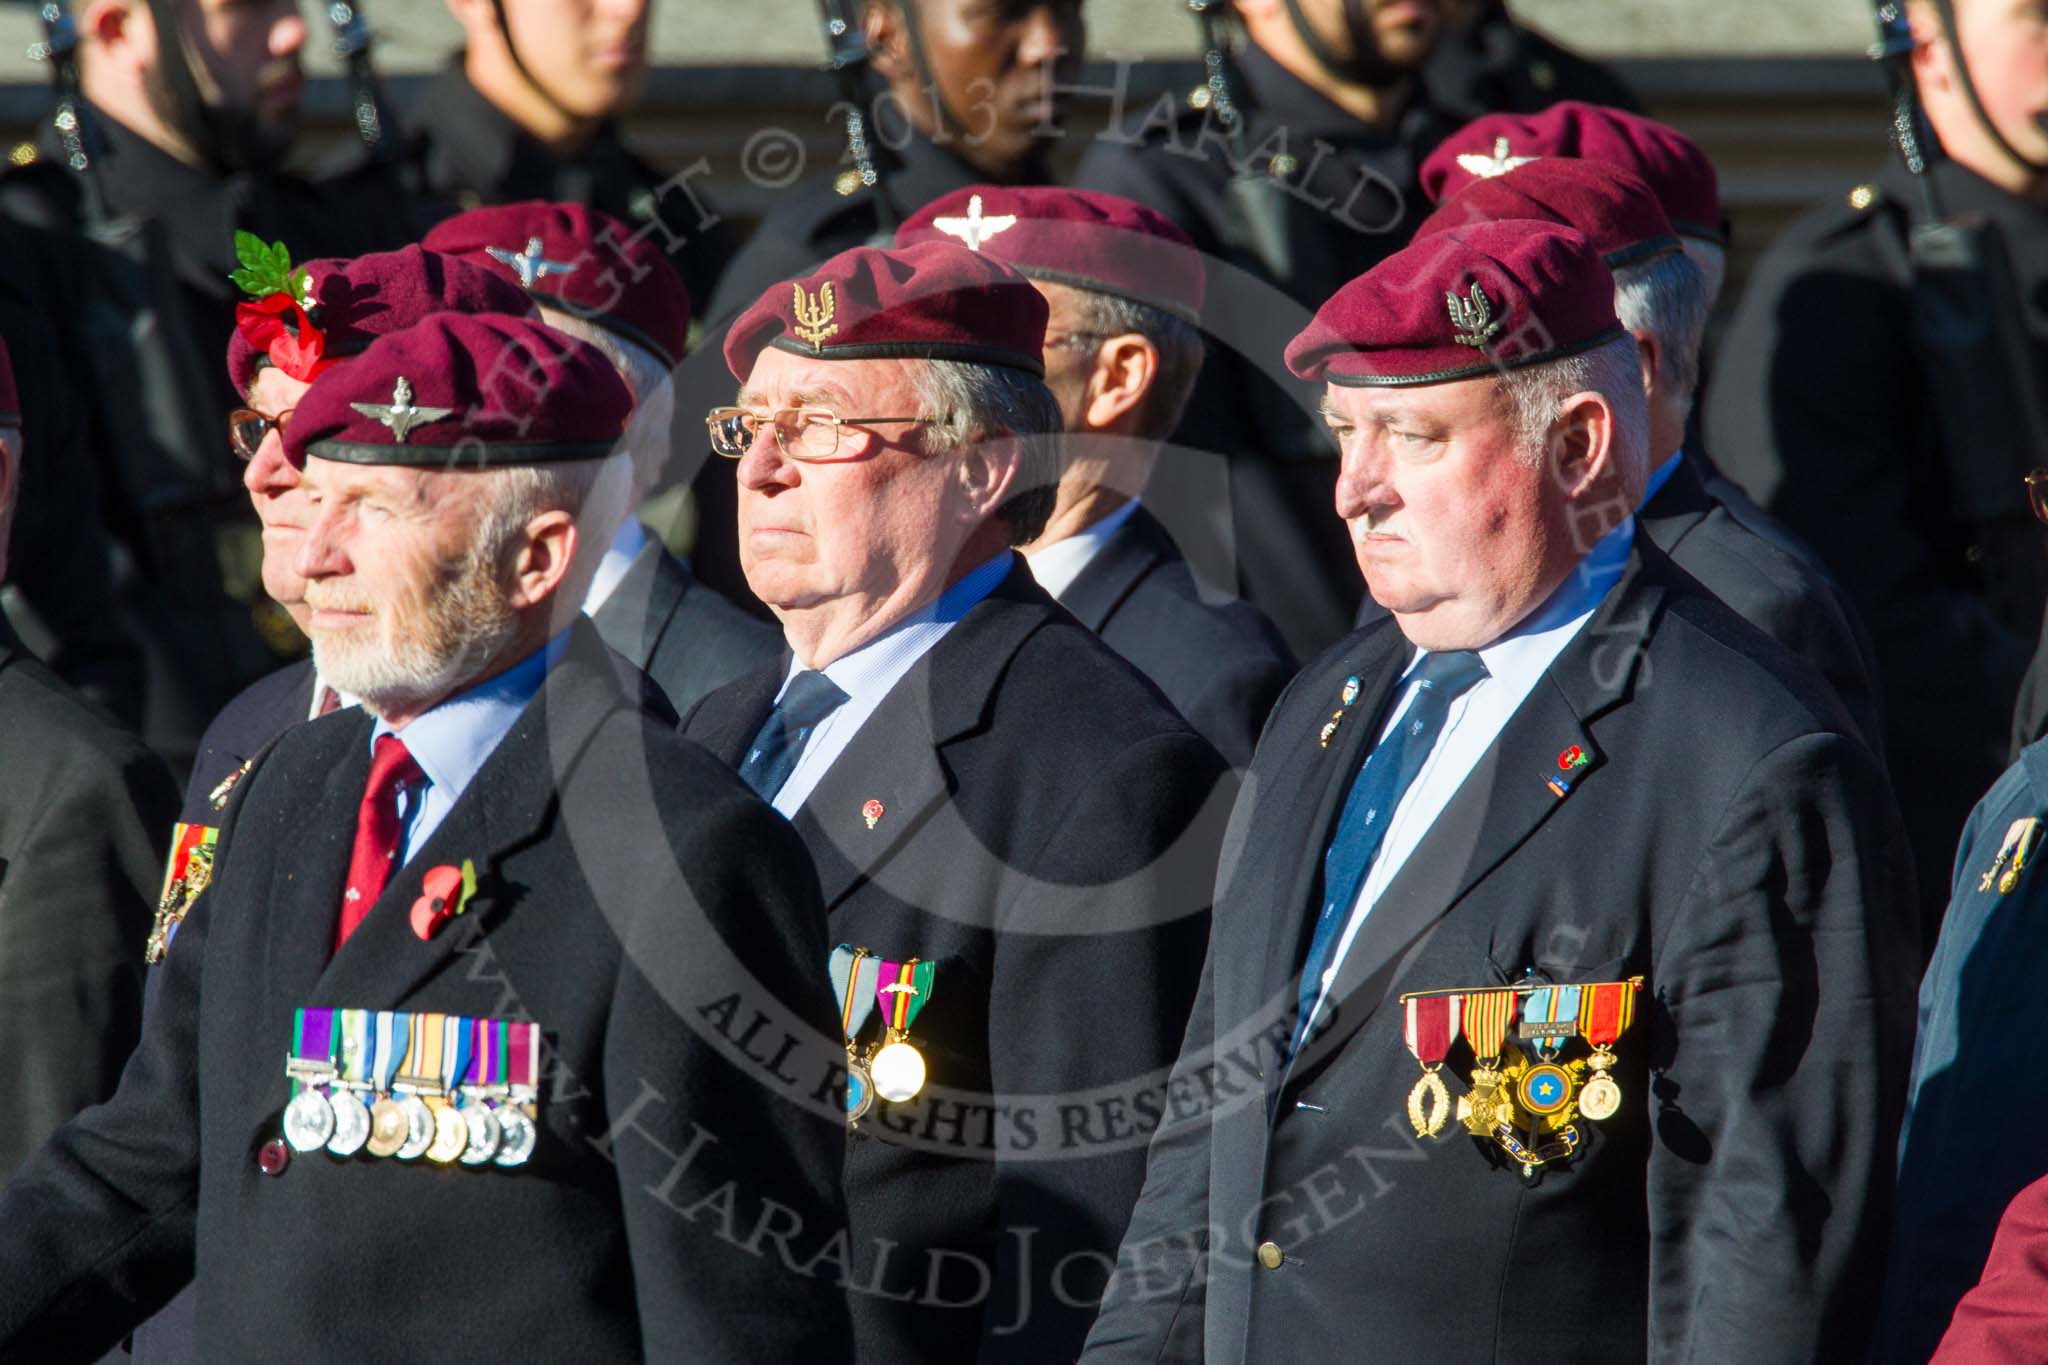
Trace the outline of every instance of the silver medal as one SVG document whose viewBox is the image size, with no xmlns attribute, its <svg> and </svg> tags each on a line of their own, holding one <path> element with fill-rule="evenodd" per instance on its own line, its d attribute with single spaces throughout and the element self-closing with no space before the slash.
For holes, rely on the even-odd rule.
<svg viewBox="0 0 2048 1365">
<path fill-rule="evenodd" d="M 335 1131 L 335 1115 L 325 1095 L 315 1088 L 309 1086 L 301 1091 L 290 1103 L 285 1111 L 283 1124 L 284 1136 L 294 1151 L 302 1153 L 315 1151 L 323 1147 Z"/>
<path fill-rule="evenodd" d="M 395 1154 L 400 1160 L 414 1160 L 425 1154 L 434 1141 L 436 1128 L 433 1112 L 418 1095 L 407 1094 L 398 1102 L 406 1119 L 408 1136 Z"/>
<path fill-rule="evenodd" d="M 502 1129 L 502 1143 L 493 1159 L 499 1166 L 514 1167 L 522 1165 L 530 1158 L 535 1148 L 537 1135 L 534 1123 L 523 1111 L 514 1106 L 506 1106 L 496 1110 L 496 1117 Z"/>
<path fill-rule="evenodd" d="M 461 1163 L 476 1166 L 489 1164 L 497 1153 L 503 1138 L 503 1130 L 498 1120 L 489 1107 L 480 1102 L 473 1100 L 460 1110 L 468 1126 L 470 1142 L 460 1158 Z"/>
<path fill-rule="evenodd" d="M 347 1089 L 337 1088 L 330 1099 L 334 1121 L 334 1130 L 325 1147 L 329 1152 L 340 1157 L 350 1157 L 362 1149 L 370 1136 L 371 1120 L 369 1111 L 357 1094 Z"/>
</svg>

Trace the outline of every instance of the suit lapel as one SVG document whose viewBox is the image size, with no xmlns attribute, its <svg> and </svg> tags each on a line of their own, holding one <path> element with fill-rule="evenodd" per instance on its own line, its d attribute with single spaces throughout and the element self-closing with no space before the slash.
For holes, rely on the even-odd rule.
<svg viewBox="0 0 2048 1365">
<path fill-rule="evenodd" d="M 1054 617 L 1054 605 L 1032 579 L 1020 556 L 1006 580 L 961 619 L 896 685 L 828 769 L 793 820 L 813 854 L 826 907 L 832 910 L 870 879 L 905 846 L 950 793 L 950 780 L 942 756 L 946 746 L 981 726 L 994 687 L 1025 638 Z"/>
<path fill-rule="evenodd" d="M 787 652 L 776 664 L 754 670 L 707 697 L 687 721 L 685 729 L 688 738 L 704 746 L 728 766 L 737 770 L 755 736 L 767 719 L 788 669 Z"/>
<path fill-rule="evenodd" d="M 1164 528 L 1141 504 L 1119 530 L 1109 538 L 1057 601 L 1092 631 L 1100 635 L 1108 621 L 1147 574 L 1180 555 Z"/>
<path fill-rule="evenodd" d="M 1587 726 L 1627 698 L 1663 603 L 1662 575 L 1643 556 L 1665 564 L 1661 551 L 1639 548 L 1615 591 L 1545 673 L 1374 904 L 1332 981 L 1330 1031 L 1304 1053 L 1304 1073 L 1328 1061 L 1379 1008 L 1408 954 L 1435 923 L 1527 841 L 1582 785 L 1598 779 L 1605 762 Z M 1567 769 L 1565 756 L 1576 746 L 1584 764 Z"/>
<path fill-rule="evenodd" d="M 1713 501 L 1691 455 L 1682 455 L 1671 475 L 1639 513 L 1639 528 L 1661 550 L 1668 554 L 1704 520 L 1713 507 Z"/>
</svg>

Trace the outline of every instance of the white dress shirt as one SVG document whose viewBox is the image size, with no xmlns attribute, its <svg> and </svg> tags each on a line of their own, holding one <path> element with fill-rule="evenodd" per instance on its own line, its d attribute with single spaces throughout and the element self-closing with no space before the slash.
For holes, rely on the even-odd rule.
<svg viewBox="0 0 2048 1365">
<path fill-rule="evenodd" d="M 637 517 L 627 516 L 600 560 L 583 604 L 584 614 L 594 615 L 616 589 L 648 542 L 647 535 Z"/>
<path fill-rule="evenodd" d="M 820 670 L 849 697 L 814 727 L 793 769 L 771 804 L 786 817 L 793 817 L 835 761 L 890 692 L 912 668 L 972 608 L 1004 581 L 1013 566 L 1013 551 L 1005 550 L 958 580 L 935 599 L 886 632 Z M 804 666 L 793 657 L 776 702 Z"/>
<path fill-rule="evenodd" d="M 1126 524 L 1137 508 L 1139 500 L 1134 498 L 1127 501 L 1107 516 L 1066 538 L 1027 554 L 1026 558 L 1035 581 L 1051 596 L 1058 598 L 1067 590 L 1093 560 L 1111 537 Z"/>
<path fill-rule="evenodd" d="M 1383 839 L 1324 974 L 1315 1010 L 1318 1014 L 1348 950 L 1379 898 L 1561 652 L 1584 627 L 1623 572 L 1633 544 L 1634 524 L 1632 516 L 1607 533 L 1548 600 L 1505 636 L 1477 651 L 1489 674 L 1450 704 L 1444 728 L 1389 820 Z M 1403 676 L 1402 693 L 1375 746 L 1399 724 L 1419 689 L 1412 678 L 1425 652 L 1417 648 Z"/>
</svg>

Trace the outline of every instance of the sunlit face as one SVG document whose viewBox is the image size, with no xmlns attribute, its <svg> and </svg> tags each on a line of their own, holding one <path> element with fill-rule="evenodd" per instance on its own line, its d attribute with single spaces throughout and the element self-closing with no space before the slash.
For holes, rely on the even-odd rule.
<svg viewBox="0 0 2048 1365">
<path fill-rule="evenodd" d="M 504 15 L 518 58 L 552 101 L 574 116 L 592 119 L 613 116 L 634 104 L 643 89 L 647 71 L 651 0 L 504 0 Z"/>
<path fill-rule="evenodd" d="M 1539 604 L 1578 557 L 1568 530 L 1567 493 L 1519 451 L 1507 403 L 1493 376 L 1418 387 L 1326 387 L 1323 414 L 1342 451 L 1335 506 L 1349 528 L 1355 555 L 1372 597 L 1395 615 L 1405 636 L 1428 649 L 1477 648 L 1493 642 Z"/>
<path fill-rule="evenodd" d="M 766 424 L 738 463 L 738 525 L 742 568 L 752 591 L 780 615 L 828 608 L 862 621 L 903 601 L 919 602 L 936 593 L 980 519 L 955 477 L 958 461 L 924 454 L 919 426 L 896 423 L 842 427 L 836 456 L 829 462 L 797 462 L 782 453 Z M 846 361 L 810 359 L 771 347 L 761 352 L 736 402 L 762 414 L 786 407 L 823 406 L 845 417 L 918 416 L 919 404 L 911 382 L 913 360 L 881 359 Z"/>
<path fill-rule="evenodd" d="M 263 529 L 262 581 L 267 594 L 303 625 L 305 581 L 297 572 L 296 560 L 310 514 L 301 484 L 301 472 L 286 457 L 280 431 L 272 429 L 244 468 L 243 481 Z M 273 420 L 293 412 L 311 385 L 296 379 L 271 365 L 259 369 L 249 391 L 249 406 Z"/>
<path fill-rule="evenodd" d="M 1954 9 L 1959 41 L 1980 101 L 1994 126 L 2013 148 L 2030 161 L 2048 164 L 2048 0 L 1959 0 Z"/>
<path fill-rule="evenodd" d="M 301 487 L 311 514 L 295 568 L 306 583 L 307 625 L 318 671 L 334 688 L 361 697 L 372 710 L 384 715 L 438 700 L 484 670 L 513 640 L 519 626 L 498 559 L 478 543 L 488 472 L 439 472 L 332 462 L 314 456 L 307 460 Z"/>
<path fill-rule="evenodd" d="M 275 133 L 278 145 L 288 145 L 297 125 L 304 82 L 300 61 L 308 30 L 296 0 L 184 0 L 185 38 L 191 66 L 208 102 L 219 108 L 245 114 L 258 126 Z"/>
<path fill-rule="evenodd" d="M 932 81 L 951 116 L 950 136 L 967 160 L 984 167 L 1016 164 L 1031 151 L 1034 135 L 1055 123 L 1072 97 L 1056 92 L 1077 84 L 1087 38 L 1080 0 L 917 0 L 913 7 Z"/>
</svg>

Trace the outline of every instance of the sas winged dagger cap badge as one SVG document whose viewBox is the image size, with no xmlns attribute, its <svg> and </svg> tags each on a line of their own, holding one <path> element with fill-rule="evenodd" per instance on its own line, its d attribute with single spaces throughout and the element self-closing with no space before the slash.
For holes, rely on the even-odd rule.
<svg viewBox="0 0 2048 1365">
<path fill-rule="evenodd" d="M 822 353 L 822 342 L 840 329 L 834 320 L 836 305 L 832 283 L 828 281 L 822 285 L 815 295 L 808 295 L 800 283 L 793 285 L 796 326 L 794 330 L 797 336 L 812 346 L 815 353 Z"/>
<path fill-rule="evenodd" d="M 1476 279 L 1471 285 L 1468 297 L 1462 298 L 1454 291 L 1446 291 L 1445 300 L 1454 331 L 1455 343 L 1482 349 L 1499 335 L 1506 319 L 1494 317 L 1492 303 Z"/>
<path fill-rule="evenodd" d="M 408 380 L 401 375 L 395 383 L 392 400 L 389 405 L 351 402 L 350 406 L 359 413 L 375 420 L 388 427 L 400 443 L 406 442 L 411 431 L 417 427 L 450 416 L 455 409 L 413 405 L 413 389 Z"/>
</svg>

